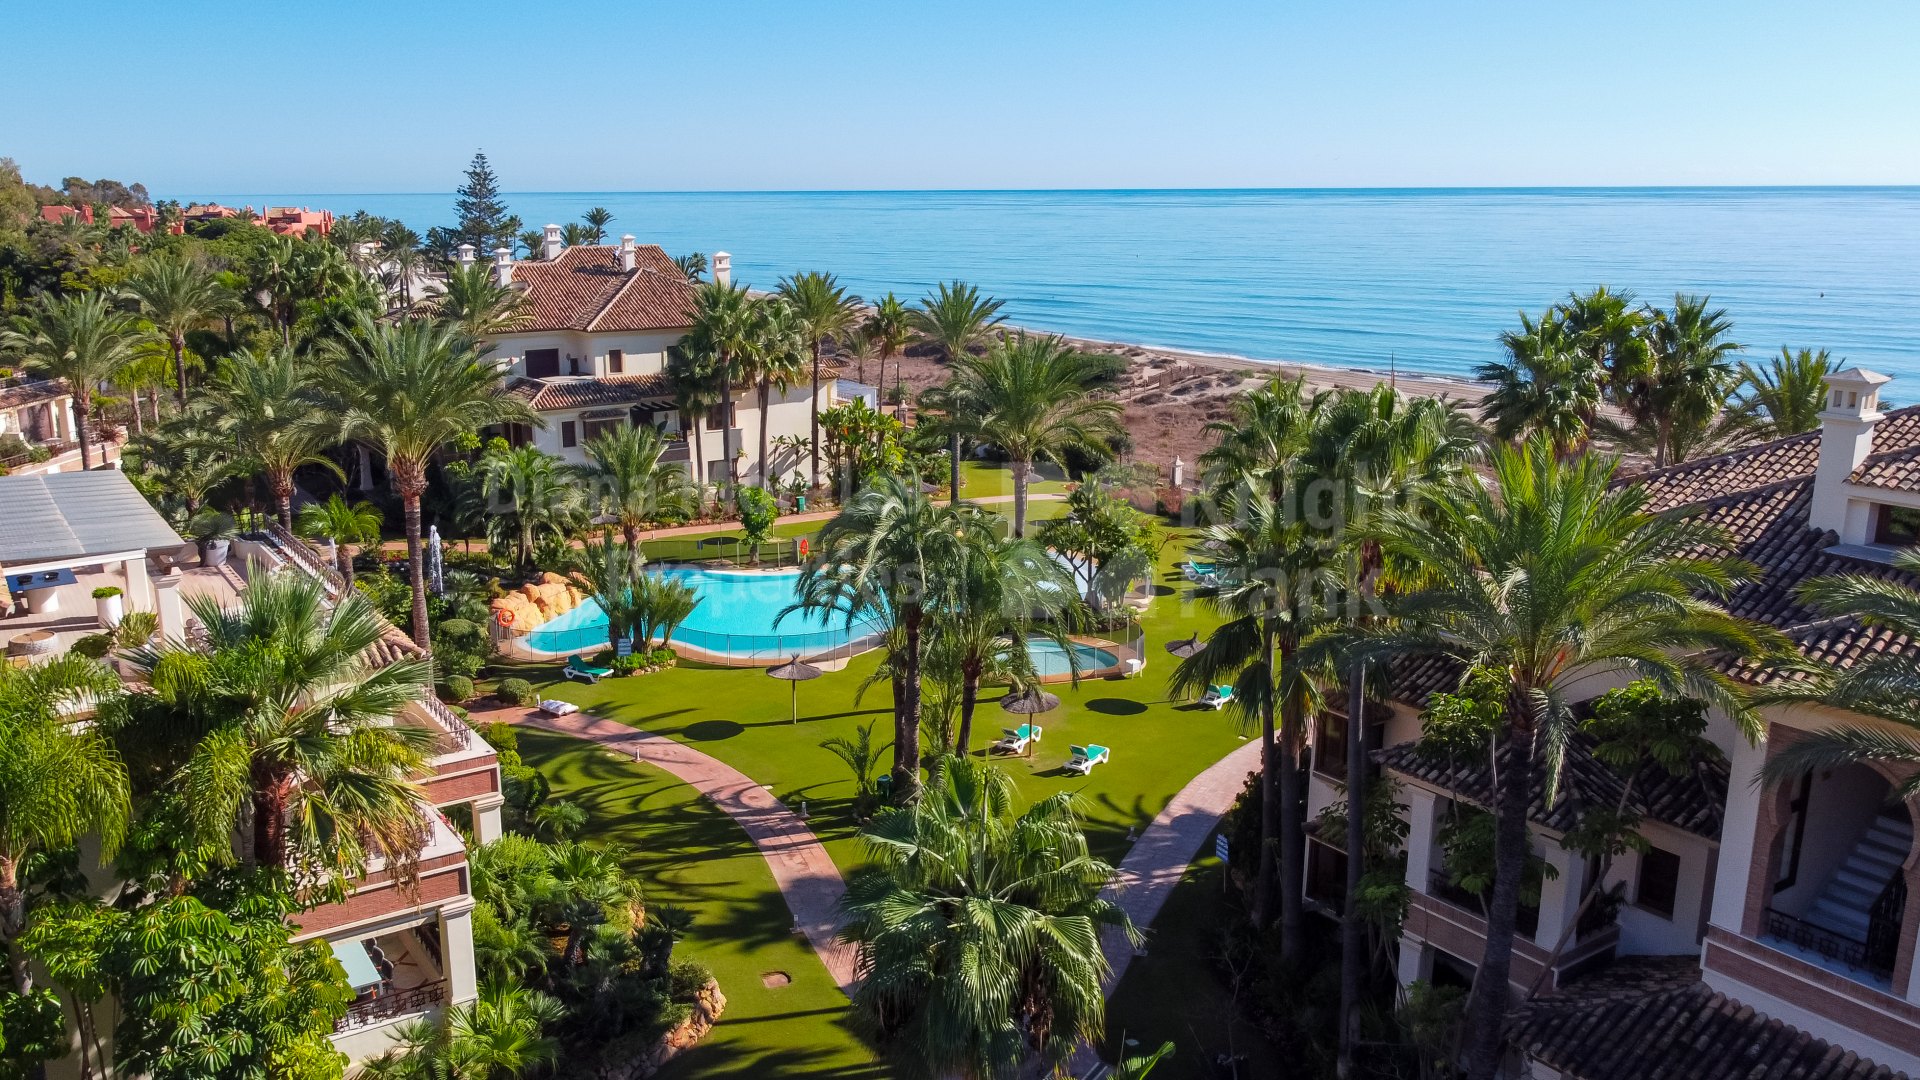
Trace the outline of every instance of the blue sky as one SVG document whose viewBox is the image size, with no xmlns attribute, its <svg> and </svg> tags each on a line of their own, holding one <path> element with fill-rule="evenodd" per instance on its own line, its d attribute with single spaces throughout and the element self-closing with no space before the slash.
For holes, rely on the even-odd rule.
<svg viewBox="0 0 1920 1080">
<path fill-rule="evenodd" d="M 476 146 L 486 148 L 508 190 L 1920 183 L 1920 5 L 1909 0 L 1608 3 L 1334 0 L 1275 3 L 897 3 L 433 2 L 171 3 L 17 4 L 3 18 L 13 46 L 0 70 L 0 151 L 41 182 L 71 173 L 143 180 L 159 194 L 216 191 L 355 192 L 447 190 Z"/>
</svg>

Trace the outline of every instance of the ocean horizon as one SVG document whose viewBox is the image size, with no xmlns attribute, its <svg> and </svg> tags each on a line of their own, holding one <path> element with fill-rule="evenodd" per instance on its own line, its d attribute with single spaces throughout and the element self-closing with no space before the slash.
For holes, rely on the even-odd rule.
<svg viewBox="0 0 1920 1080">
<path fill-rule="evenodd" d="M 1784 346 L 1829 349 L 1836 357 L 1916 383 L 1911 395 L 1896 383 L 1893 400 L 1920 400 L 1920 186 L 1802 187 L 1686 187 L 910 190 L 903 191 L 509 192 L 503 198 L 527 228 L 572 221 L 596 204 L 613 212 L 609 242 L 628 232 L 671 253 L 729 251 L 736 279 L 761 288 L 796 270 L 828 270 L 863 298 L 891 291 L 912 302 L 941 280 L 963 279 L 1002 299 L 1010 323 L 1088 338 L 1265 360 L 1461 376 L 1502 355 L 1498 335 L 1574 291 L 1604 284 L 1664 307 L 1676 292 L 1706 293 L 1728 311 L 1748 359 L 1760 363 Z M 417 230 L 452 223 L 452 193 L 253 193 L 198 194 L 194 201 L 305 206 L 399 218 Z"/>
</svg>

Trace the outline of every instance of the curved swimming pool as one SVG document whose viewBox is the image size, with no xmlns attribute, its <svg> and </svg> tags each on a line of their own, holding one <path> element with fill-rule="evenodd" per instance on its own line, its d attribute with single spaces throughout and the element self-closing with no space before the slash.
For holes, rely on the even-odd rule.
<svg viewBox="0 0 1920 1080">
<path fill-rule="evenodd" d="M 1038 677 L 1068 677 L 1073 672 L 1067 651 L 1054 641 L 1046 639 L 1029 639 L 1028 653 Z M 1116 668 L 1120 662 L 1119 655 L 1108 649 L 1081 642 L 1069 642 L 1081 675 Z"/>
<path fill-rule="evenodd" d="M 774 626 L 779 613 L 794 601 L 799 571 L 760 571 L 718 570 L 692 566 L 667 566 L 647 572 L 682 582 L 701 596 L 701 602 L 675 632 L 672 641 L 714 654 L 743 659 L 784 659 L 793 655 L 814 656 L 841 648 L 877 629 L 857 622 L 850 632 L 842 617 L 796 611 Z M 555 654 L 589 652 L 607 647 L 607 619 L 597 602 L 591 600 L 529 631 L 521 641 L 536 651 Z"/>
</svg>

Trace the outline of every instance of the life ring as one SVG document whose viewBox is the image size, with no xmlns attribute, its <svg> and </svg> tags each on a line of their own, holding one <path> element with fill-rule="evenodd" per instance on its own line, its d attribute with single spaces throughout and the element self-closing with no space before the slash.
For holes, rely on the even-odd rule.
<svg viewBox="0 0 1920 1080">
<path fill-rule="evenodd" d="M 799 555 L 803 558 L 807 557 L 809 553 L 809 541 L 805 538 L 801 538 L 798 543 L 798 547 Z"/>
<path fill-rule="evenodd" d="M 504 628 L 508 628 L 512 626 L 515 618 L 513 612 L 509 609 L 504 607 L 497 610 L 495 617 L 498 624 Z"/>
</svg>

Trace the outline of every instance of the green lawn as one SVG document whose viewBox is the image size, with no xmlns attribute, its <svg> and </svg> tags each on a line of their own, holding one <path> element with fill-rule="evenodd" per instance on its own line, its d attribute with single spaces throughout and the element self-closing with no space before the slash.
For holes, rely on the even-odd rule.
<svg viewBox="0 0 1920 1080">
<path fill-rule="evenodd" d="M 720 983 L 729 1005 L 716 1029 L 697 1047 L 674 1061 L 659 1075 L 664 1080 L 685 1078 L 757 1080 L 796 1075 L 847 1078 L 883 1078 L 869 1050 L 845 1025 L 847 1002 L 805 941 L 791 930 L 792 918 L 763 859 L 744 832 L 719 809 L 667 773 L 570 738 L 525 730 L 518 735 L 522 755 L 550 778 L 554 795 L 574 800 L 590 813 L 589 838 L 626 848 L 628 865 L 644 883 L 648 904 L 674 904 L 695 914 L 692 930 L 675 954 L 708 965 Z M 774 972 L 786 972 L 792 983 L 775 989 L 763 985 L 762 976 Z"/>
<path fill-rule="evenodd" d="M 985 498 L 1013 495 L 1013 474 L 1010 464 L 971 459 L 961 462 L 962 498 Z M 1057 466 L 1044 463 L 1035 466 L 1041 478 L 1029 483 L 1029 494 L 1059 494 L 1068 490 L 1064 474 Z M 946 482 L 944 477 L 937 480 L 944 486 Z"/>
</svg>

